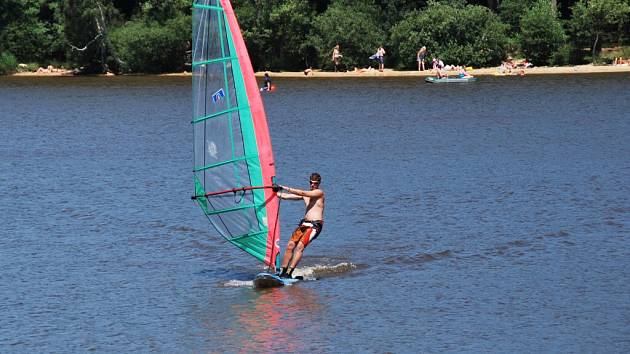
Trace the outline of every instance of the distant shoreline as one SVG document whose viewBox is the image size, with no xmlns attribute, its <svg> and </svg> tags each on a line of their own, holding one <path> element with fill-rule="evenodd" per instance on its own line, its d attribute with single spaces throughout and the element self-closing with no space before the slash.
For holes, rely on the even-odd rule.
<svg viewBox="0 0 630 354">
<path fill-rule="evenodd" d="M 497 67 L 473 69 L 467 72 L 475 76 L 508 76 L 531 75 L 555 75 L 578 74 L 609 73 L 630 73 L 630 65 L 606 65 L 598 66 L 589 64 L 585 65 L 554 67 L 538 67 L 523 69 L 513 69 L 510 74 L 501 74 Z M 352 71 L 346 72 L 329 72 L 313 70 L 311 74 L 307 76 L 302 72 L 269 72 L 271 77 L 282 78 L 311 78 L 315 77 L 326 78 L 365 77 L 419 77 L 436 76 L 435 70 L 416 71 L 397 71 L 390 69 L 385 69 L 382 73 L 377 70 L 356 72 Z M 263 76 L 265 72 L 256 72 L 257 77 Z M 456 75 L 457 71 L 450 71 L 449 74 Z"/>
<path fill-rule="evenodd" d="M 513 69 L 511 74 L 500 74 L 496 67 L 490 68 L 483 68 L 470 70 L 469 73 L 476 76 L 507 76 L 530 75 L 556 75 L 579 74 L 608 73 L 630 73 L 630 65 L 593 65 L 589 64 L 585 65 L 554 67 L 538 67 L 523 69 Z M 302 71 L 298 72 L 269 72 L 272 77 L 281 78 L 344 78 L 349 77 L 353 78 L 360 77 L 418 77 L 435 76 L 434 70 L 416 71 L 398 71 L 391 69 L 385 69 L 382 73 L 376 70 L 356 72 L 352 71 L 344 72 L 333 72 L 313 70 L 311 74 L 307 76 Z M 30 77 L 62 77 L 75 76 L 71 70 L 61 70 L 53 72 L 24 72 L 11 74 L 7 76 Z M 126 74 L 121 76 L 191 76 L 192 74 L 188 72 L 180 73 L 150 74 Z M 94 75 L 96 76 L 111 77 L 118 76 L 112 74 Z M 263 76 L 265 72 L 257 72 L 254 74 L 258 77 Z M 456 71 L 450 71 L 455 75 Z"/>
</svg>

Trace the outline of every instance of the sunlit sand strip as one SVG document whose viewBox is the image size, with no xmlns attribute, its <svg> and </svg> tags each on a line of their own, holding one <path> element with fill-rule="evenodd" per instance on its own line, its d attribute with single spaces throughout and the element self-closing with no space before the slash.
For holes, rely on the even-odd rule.
<svg viewBox="0 0 630 354">
<path fill-rule="evenodd" d="M 630 73 L 630 65 L 626 64 L 618 65 L 592 65 L 587 65 L 568 66 L 558 67 L 538 67 L 523 69 L 513 69 L 512 73 L 506 75 L 500 74 L 498 68 L 482 68 L 469 70 L 469 73 L 476 76 L 492 75 L 509 76 L 518 76 L 519 74 L 530 75 L 557 75 L 580 74 L 607 73 Z M 343 72 L 333 72 L 314 70 L 306 76 L 303 72 L 269 72 L 272 78 L 346 78 L 369 77 L 418 77 L 435 76 L 435 70 L 415 71 L 399 71 L 391 69 L 386 69 L 382 72 L 375 70 L 362 70 Z M 65 76 L 73 76 L 72 71 L 66 70 L 61 70 L 57 72 L 24 72 L 12 74 L 12 76 L 42 76 L 46 77 Z M 183 72 L 181 73 L 170 73 L 155 75 L 131 74 L 135 76 L 191 76 L 191 72 Z M 255 75 L 259 77 L 263 77 L 265 72 L 257 72 Z M 95 76 L 116 76 L 109 73 L 102 75 Z M 455 70 L 451 72 L 454 75 L 458 74 Z"/>
</svg>

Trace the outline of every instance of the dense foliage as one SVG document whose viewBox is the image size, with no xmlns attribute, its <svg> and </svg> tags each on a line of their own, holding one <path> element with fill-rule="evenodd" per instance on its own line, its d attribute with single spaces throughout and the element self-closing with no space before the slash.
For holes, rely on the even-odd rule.
<svg viewBox="0 0 630 354">
<path fill-rule="evenodd" d="M 290 0 L 280 1 L 276 0 L 260 1 L 234 1 L 242 32 L 247 41 L 250 56 L 259 68 L 267 68 L 300 69 L 309 64 L 307 59 L 315 53 L 307 38 L 311 31 L 314 13 L 313 9 L 306 0 Z"/>
<path fill-rule="evenodd" d="M 388 68 L 409 69 L 416 67 L 415 54 L 422 45 L 427 46 L 430 58 L 435 55 L 448 63 L 481 66 L 495 65 L 508 56 L 527 58 L 538 65 L 576 63 L 602 60 L 602 48 L 630 46 L 630 0 L 428 0 L 232 0 L 255 67 L 259 70 L 299 70 L 309 67 L 331 69 L 332 48 L 339 43 L 343 55 L 342 67 L 350 68 L 370 65 L 369 58 L 381 44 L 386 48 L 385 64 Z M 31 66 L 63 65 L 80 69 L 84 73 L 112 72 L 165 72 L 185 70 L 190 60 L 191 0 L 1 0 L 0 5 L 0 70 L 4 73 L 14 70 L 15 62 Z"/>
<path fill-rule="evenodd" d="M 16 71 L 18 65 L 17 60 L 14 55 L 8 52 L 1 52 L 0 55 L 0 74 L 7 74 Z"/>
<path fill-rule="evenodd" d="M 545 65 L 550 64 L 552 57 L 565 42 L 565 36 L 563 28 L 557 16 L 557 13 L 548 0 L 540 0 L 527 10 L 520 20 L 521 36 L 520 34 L 522 52 L 535 65 Z"/>
<path fill-rule="evenodd" d="M 583 46 L 591 47 L 593 61 L 601 49 L 604 43 L 624 43 L 629 39 L 630 25 L 630 1 L 626 0 L 581 0 L 572 7 L 573 15 L 572 19 L 569 23 L 569 31 L 572 39 L 576 47 Z"/>
<path fill-rule="evenodd" d="M 379 9 L 372 0 L 338 0 L 332 2 L 325 12 L 316 17 L 314 25 L 314 34 L 311 38 L 319 56 L 313 60 L 325 68 L 332 68 L 332 48 L 339 43 L 343 57 L 341 62 L 350 69 L 356 66 L 364 66 L 369 64 L 369 56 L 374 54 L 380 45 L 385 45 L 386 33 L 381 27 L 378 18 Z"/>
<path fill-rule="evenodd" d="M 0 52 L 4 51 L 12 53 L 19 60 L 37 61 L 41 62 L 48 61 L 61 61 L 65 60 L 64 47 L 63 22 L 60 7 L 62 1 L 52 2 L 44 0 L 1 0 L 0 5 Z"/>
<path fill-rule="evenodd" d="M 124 72 L 137 72 L 154 73 L 184 71 L 184 59 L 187 51 L 190 47 L 190 41 L 185 40 L 190 33 L 191 23 L 191 16 L 180 16 L 173 19 L 167 20 L 163 23 L 155 21 L 146 22 L 141 20 L 131 21 L 111 32 L 111 39 L 115 46 L 122 62 L 120 70 Z"/>
<path fill-rule="evenodd" d="M 448 4 L 430 1 L 428 7 L 422 11 L 415 11 L 410 13 L 392 29 L 391 42 L 393 48 L 399 55 L 398 61 L 401 67 L 410 67 L 416 60 L 416 53 L 423 46 L 427 47 L 431 57 L 439 58 L 449 63 L 479 66 L 497 65 L 505 55 L 505 49 L 507 44 L 506 25 L 500 22 L 499 17 L 487 8 L 478 5 Z"/>
</svg>

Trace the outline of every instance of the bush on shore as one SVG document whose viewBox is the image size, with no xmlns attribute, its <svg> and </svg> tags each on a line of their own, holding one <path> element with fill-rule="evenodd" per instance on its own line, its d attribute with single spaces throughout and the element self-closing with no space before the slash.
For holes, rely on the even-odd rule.
<svg viewBox="0 0 630 354">
<path fill-rule="evenodd" d="M 534 65 L 547 65 L 561 60 L 565 53 L 558 53 L 554 58 L 554 54 L 564 45 L 566 38 L 562 25 L 557 17 L 557 13 L 549 0 L 540 0 L 524 13 L 520 21 L 521 32 L 520 39 L 521 49 L 526 58 L 530 59 Z"/>
<path fill-rule="evenodd" d="M 374 62 L 370 62 L 369 57 L 377 51 L 379 45 L 387 46 L 385 40 L 387 36 L 385 31 L 379 25 L 378 17 L 379 9 L 373 0 L 357 0 L 356 2 L 344 1 L 335 1 L 327 8 L 325 12 L 315 18 L 314 22 L 315 34 L 309 39 L 319 54 L 318 60 L 323 68 L 330 69 L 334 67 L 331 59 L 333 47 L 339 43 L 343 57 L 341 61 L 343 67 L 350 70 L 354 67 L 361 67 L 369 65 L 378 65 Z M 390 54 L 386 54 L 386 61 Z"/>
<path fill-rule="evenodd" d="M 400 68 L 413 68 L 416 62 L 416 54 L 420 47 L 425 46 L 429 49 L 428 61 L 433 57 L 440 58 L 446 63 L 480 67 L 497 65 L 504 58 L 509 41 L 506 34 L 508 26 L 502 23 L 496 14 L 485 7 L 474 5 L 452 5 L 442 2 L 435 2 L 431 1 L 425 10 L 412 12 L 408 15 L 392 29 L 391 43 L 399 56 Z"/>
<path fill-rule="evenodd" d="M 191 16 L 182 16 L 167 21 L 163 24 L 153 21 L 145 21 L 141 20 L 131 21 L 113 31 L 110 36 L 113 44 L 124 64 L 122 70 L 124 72 L 151 73 L 184 71 L 186 52 L 190 46 Z"/>
<path fill-rule="evenodd" d="M 0 74 L 5 75 L 3 74 L 8 74 L 16 71 L 18 64 L 16 57 L 11 53 L 9 52 L 3 52 L 1 53 L 0 54 Z"/>
</svg>

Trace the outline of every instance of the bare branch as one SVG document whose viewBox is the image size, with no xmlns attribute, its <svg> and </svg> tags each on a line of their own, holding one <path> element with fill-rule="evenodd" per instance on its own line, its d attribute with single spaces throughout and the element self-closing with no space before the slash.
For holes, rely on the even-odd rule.
<svg viewBox="0 0 630 354">
<path fill-rule="evenodd" d="M 85 51 L 90 45 L 91 44 L 99 38 L 103 36 L 101 33 L 99 33 L 90 41 L 82 48 L 77 47 L 70 43 L 69 44 L 72 49 L 72 50 L 81 51 Z"/>
</svg>

